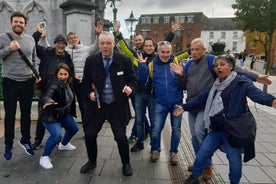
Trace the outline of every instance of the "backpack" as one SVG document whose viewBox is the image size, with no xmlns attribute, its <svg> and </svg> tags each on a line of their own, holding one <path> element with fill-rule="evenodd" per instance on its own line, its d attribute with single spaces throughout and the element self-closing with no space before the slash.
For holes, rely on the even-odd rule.
<svg viewBox="0 0 276 184">
<path fill-rule="evenodd" d="M 149 70 L 149 75 L 152 79 L 153 77 L 153 61 L 148 64 Z M 178 58 L 176 57 L 174 57 L 173 62 L 174 63 L 178 65 L 179 63 Z"/>
<path fill-rule="evenodd" d="M 217 76 L 214 70 L 214 66 L 213 61 L 215 57 L 214 55 L 210 54 L 208 54 L 208 66 L 210 71 L 213 75 L 214 78 L 217 78 Z M 191 63 L 192 65 L 192 59 L 189 59 L 186 64 L 185 67 L 185 72 L 187 75 L 189 70 Z"/>
</svg>

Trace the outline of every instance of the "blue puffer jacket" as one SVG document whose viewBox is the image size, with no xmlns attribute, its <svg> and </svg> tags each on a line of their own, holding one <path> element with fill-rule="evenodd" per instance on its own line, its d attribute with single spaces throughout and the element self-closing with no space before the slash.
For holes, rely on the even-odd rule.
<svg viewBox="0 0 276 184">
<path fill-rule="evenodd" d="M 165 63 L 160 60 L 159 56 L 155 56 L 153 60 L 153 84 L 155 93 L 156 101 L 159 104 L 171 106 L 177 104 L 182 104 L 183 95 L 183 91 L 182 90 L 178 88 L 178 77 L 174 72 L 170 70 L 170 63 L 173 63 L 173 59 L 178 59 L 173 56 L 171 56 L 168 62 Z M 144 80 L 146 81 L 148 76 L 149 76 L 149 68 L 147 64 L 145 63 L 139 63 L 137 71 L 137 73 L 140 77 L 144 76 Z"/>
</svg>

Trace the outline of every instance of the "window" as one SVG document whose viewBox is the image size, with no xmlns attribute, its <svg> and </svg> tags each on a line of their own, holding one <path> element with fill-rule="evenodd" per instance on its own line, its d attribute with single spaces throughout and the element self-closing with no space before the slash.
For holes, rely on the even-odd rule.
<svg viewBox="0 0 276 184">
<path fill-rule="evenodd" d="M 170 16 L 164 16 L 164 24 L 170 24 Z"/>
<path fill-rule="evenodd" d="M 151 24 L 151 18 L 149 17 L 142 17 L 142 24 Z"/>
<path fill-rule="evenodd" d="M 184 23 L 185 21 L 185 16 L 175 16 L 175 21 L 174 19 L 175 22 L 180 21 L 178 22 Z"/>
<path fill-rule="evenodd" d="M 214 39 L 214 32 L 209 32 L 209 39 Z"/>
<path fill-rule="evenodd" d="M 232 45 L 232 52 L 237 52 L 237 45 L 238 43 L 237 42 L 233 42 Z"/>
<path fill-rule="evenodd" d="M 189 38 L 192 34 L 192 31 L 193 30 L 189 29 L 187 31 L 187 35 Z"/>
<path fill-rule="evenodd" d="M 194 16 L 191 15 L 187 17 L 187 23 L 193 23 L 194 21 L 193 22 Z"/>
<path fill-rule="evenodd" d="M 159 17 L 153 17 L 153 24 L 159 24 Z"/>
<path fill-rule="evenodd" d="M 233 39 L 238 39 L 238 32 L 236 31 L 234 32 L 233 33 Z"/>
<path fill-rule="evenodd" d="M 221 39 L 225 39 L 226 37 L 226 32 L 221 32 Z"/>
</svg>

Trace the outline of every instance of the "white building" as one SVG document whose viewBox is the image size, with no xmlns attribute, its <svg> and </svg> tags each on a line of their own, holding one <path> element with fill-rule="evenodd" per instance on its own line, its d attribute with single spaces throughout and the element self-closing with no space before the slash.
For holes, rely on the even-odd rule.
<svg viewBox="0 0 276 184">
<path fill-rule="evenodd" d="M 242 30 L 243 26 L 241 23 L 233 21 L 233 18 L 208 18 L 208 19 L 204 24 L 201 31 L 201 38 L 203 39 L 207 49 L 207 51 L 212 51 L 212 44 L 217 42 L 221 42 L 225 43 L 226 47 L 225 46 L 225 51 L 229 51 L 231 53 L 238 53 L 244 50 L 246 45 L 246 43 L 244 35 L 244 31 Z"/>
</svg>

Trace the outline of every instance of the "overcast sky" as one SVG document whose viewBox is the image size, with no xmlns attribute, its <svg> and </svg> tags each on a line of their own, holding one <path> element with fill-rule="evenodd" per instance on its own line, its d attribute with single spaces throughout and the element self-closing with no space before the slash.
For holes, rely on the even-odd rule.
<svg viewBox="0 0 276 184">
<path fill-rule="evenodd" d="M 126 31 L 124 19 L 128 18 L 130 15 L 130 13 L 133 9 L 134 17 L 138 19 L 141 14 L 153 14 L 174 13 L 197 12 L 203 12 L 208 18 L 215 17 L 234 17 L 234 12 L 231 5 L 235 3 L 235 0 L 122 0 L 119 2 L 116 1 L 116 7 L 118 8 L 117 17 L 121 24 L 121 30 L 125 36 L 128 36 Z M 109 1 L 106 6 L 105 15 L 105 19 L 113 20 L 113 15 L 111 6 Z"/>
</svg>

